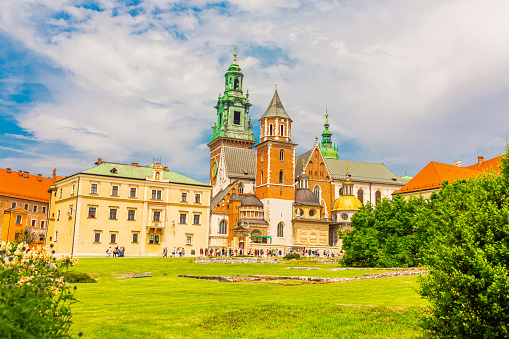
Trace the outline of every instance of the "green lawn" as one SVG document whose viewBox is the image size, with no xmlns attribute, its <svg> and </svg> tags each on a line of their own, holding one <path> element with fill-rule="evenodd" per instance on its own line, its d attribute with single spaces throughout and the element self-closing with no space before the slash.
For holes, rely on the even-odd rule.
<svg viewBox="0 0 509 339">
<path fill-rule="evenodd" d="M 315 337 L 356 338 L 420 338 L 420 332 L 417 326 L 418 316 L 425 302 L 415 293 L 417 277 L 405 277 L 363 280 L 340 283 L 284 286 L 264 283 L 226 283 L 177 277 L 178 274 L 209 275 L 265 274 L 284 275 L 299 275 L 333 277 L 347 277 L 360 276 L 365 273 L 380 273 L 384 271 L 328 271 L 324 269 L 339 267 L 335 264 L 306 263 L 280 264 L 194 264 L 191 259 L 145 258 L 83 258 L 74 270 L 91 274 L 99 281 L 95 284 L 78 284 L 76 298 L 80 301 L 72 307 L 74 323 L 70 332 L 75 338 L 78 332 L 83 332 L 85 338 L 307 338 Z M 149 278 L 121 279 L 117 278 L 120 274 L 150 272 L 153 276 Z M 310 266 L 323 268 L 320 270 L 285 270 L 289 266 Z"/>
</svg>

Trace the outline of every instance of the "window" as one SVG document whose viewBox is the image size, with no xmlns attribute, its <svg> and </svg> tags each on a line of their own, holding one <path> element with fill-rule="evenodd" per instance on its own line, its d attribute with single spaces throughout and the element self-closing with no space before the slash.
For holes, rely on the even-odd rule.
<svg viewBox="0 0 509 339">
<path fill-rule="evenodd" d="M 280 170 L 279 177 L 279 183 L 282 184 L 283 184 L 283 170 Z"/>
<path fill-rule="evenodd" d="M 18 224 L 21 224 L 22 222 L 22 217 L 21 215 L 17 215 L 16 218 L 16 222 L 14 223 Z"/>
<path fill-rule="evenodd" d="M 149 244 L 159 244 L 159 235 L 149 235 Z"/>
<path fill-rule="evenodd" d="M 119 186 L 114 185 L 113 187 L 112 185 L 112 190 L 111 195 L 114 196 L 118 196 L 119 194 Z"/>
<path fill-rule="evenodd" d="M 357 197 L 362 204 L 363 202 L 363 200 L 364 194 L 362 189 L 359 189 L 357 193 Z"/>
<path fill-rule="evenodd" d="M 17 205 L 16 202 L 14 202 L 11 204 L 11 208 L 16 208 Z"/>
<path fill-rule="evenodd" d="M 32 227 L 36 227 L 36 220 L 35 219 L 31 221 L 31 225 Z"/>
<path fill-rule="evenodd" d="M 40 228 L 43 229 L 45 229 L 45 222 L 43 219 L 40 224 Z"/>
<path fill-rule="evenodd" d="M 128 216 L 127 220 L 135 220 L 135 210 L 128 210 Z"/>
<path fill-rule="evenodd" d="M 136 188 L 132 188 L 134 187 L 130 188 L 130 196 L 131 198 L 135 198 L 136 196 Z"/>
<path fill-rule="evenodd" d="M 378 191 L 375 194 L 375 204 L 376 204 L 380 203 L 382 198 L 381 193 L 382 192 Z"/>
<path fill-rule="evenodd" d="M 161 200 L 162 195 L 162 191 L 160 190 L 152 190 L 152 199 L 159 200 Z"/>
<path fill-rule="evenodd" d="M 261 152 L 260 162 L 263 163 L 264 159 L 264 151 Z"/>
<path fill-rule="evenodd" d="M 138 243 L 138 239 L 139 235 L 138 233 L 133 233 L 132 236 L 132 242 L 134 243 Z"/>
<path fill-rule="evenodd" d="M 320 201 L 320 188 L 317 184 L 314 188 L 313 192 L 315 196 L 316 196 L 319 201 Z"/>
<path fill-rule="evenodd" d="M 260 178 L 261 182 L 260 180 L 260 185 L 264 184 L 263 183 L 263 171 L 261 171 Z"/>
<path fill-rule="evenodd" d="M 273 134 L 273 126 L 271 123 L 269 126 L 269 135 L 272 136 Z"/>
<path fill-rule="evenodd" d="M 58 231 L 55 231 L 54 240 L 54 242 L 57 242 L 58 238 Z"/>
<path fill-rule="evenodd" d="M 88 213 L 88 217 L 91 218 L 96 218 L 96 207 L 89 207 Z"/>
<path fill-rule="evenodd" d="M 15 235 L 15 241 L 19 241 L 20 235 L 20 233 L 16 232 Z"/>
<path fill-rule="evenodd" d="M 60 210 L 57 210 L 57 220 L 59 220 L 60 216 Z"/>
<path fill-rule="evenodd" d="M 236 79 L 234 81 L 234 89 L 237 90 L 239 89 L 239 81 L 240 80 Z"/>
<path fill-rule="evenodd" d="M 240 125 L 240 111 L 234 111 L 234 119 L 233 123 L 236 125 Z"/>
<path fill-rule="evenodd" d="M 101 242 L 101 233 L 99 232 L 95 232 L 94 235 L 94 242 L 98 243 Z"/>
<path fill-rule="evenodd" d="M 46 212 L 46 206 L 43 206 L 42 208 L 42 212 L 41 213 L 45 214 Z"/>
<path fill-rule="evenodd" d="M 29 206 L 30 205 L 26 204 L 25 203 L 24 208 L 27 212 L 29 210 Z"/>
<path fill-rule="evenodd" d="M 195 203 L 201 203 L 201 195 L 199 194 L 195 194 Z"/>
<path fill-rule="evenodd" d="M 161 173 L 157 172 L 155 174 L 155 180 L 158 181 L 160 180 L 160 174 Z"/>
<path fill-rule="evenodd" d="M 192 236 L 186 236 L 186 245 L 192 245 Z"/>
<path fill-rule="evenodd" d="M 73 205 L 69 206 L 68 211 L 68 218 L 72 218 L 73 210 L 73 206 L 71 206 Z"/>
<path fill-rule="evenodd" d="M 110 243 L 114 243 L 112 244 L 116 243 L 116 235 L 117 234 L 114 233 L 110 234 Z"/>
<path fill-rule="evenodd" d="M 117 219 L 117 209 L 110 209 L 109 219 Z"/>
<path fill-rule="evenodd" d="M 160 213 L 162 212 L 158 211 L 154 211 L 153 214 L 153 221 L 160 221 Z"/>
<path fill-rule="evenodd" d="M 241 193 L 245 192 L 244 191 L 244 187 L 243 183 L 240 183 L 238 188 L 238 192 Z"/>
<path fill-rule="evenodd" d="M 224 220 L 222 220 L 219 225 L 219 234 L 227 234 L 227 222 Z"/>
<path fill-rule="evenodd" d="M 37 212 L 38 208 L 38 206 L 36 205 L 33 206 L 33 211 L 34 213 Z"/>
<path fill-rule="evenodd" d="M 280 161 L 284 161 L 284 150 L 281 150 L 280 153 Z"/>
<path fill-rule="evenodd" d="M 75 189 L 75 185 L 73 182 L 71 190 L 71 195 L 74 195 Z"/>
<path fill-rule="evenodd" d="M 284 235 L 284 224 L 281 222 L 280 222 L 277 227 L 277 237 L 283 237 Z"/>
<path fill-rule="evenodd" d="M 62 198 L 63 191 L 61 188 L 60 191 L 59 198 Z"/>
<path fill-rule="evenodd" d="M 187 193 L 183 192 L 182 191 L 181 198 L 181 202 L 187 202 Z"/>
<path fill-rule="evenodd" d="M 342 213 L 341 215 L 341 219 L 346 220 L 348 219 L 348 214 L 346 213 Z"/>
<path fill-rule="evenodd" d="M 193 224 L 198 225 L 200 224 L 200 215 L 194 215 Z"/>
<path fill-rule="evenodd" d="M 186 222 L 186 215 L 185 213 L 181 213 L 180 216 L 180 222 L 181 224 L 185 224 Z"/>
<path fill-rule="evenodd" d="M 284 125 L 280 125 L 280 135 L 283 136 L 284 136 Z"/>
<path fill-rule="evenodd" d="M 97 194 L 98 192 L 98 185 L 96 184 L 91 184 L 90 190 L 90 194 Z"/>
</svg>

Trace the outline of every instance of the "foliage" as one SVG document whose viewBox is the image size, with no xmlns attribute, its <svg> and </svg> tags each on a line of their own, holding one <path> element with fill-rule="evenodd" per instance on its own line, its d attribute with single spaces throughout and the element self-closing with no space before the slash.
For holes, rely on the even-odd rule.
<svg viewBox="0 0 509 339">
<path fill-rule="evenodd" d="M 451 184 L 446 182 L 440 192 L 431 197 L 427 209 L 418 215 L 416 222 L 420 228 L 427 228 L 428 244 L 422 248 L 423 258 L 429 267 L 429 274 L 420 279 L 420 294 L 430 301 L 430 313 L 424 319 L 424 328 L 432 337 L 449 338 L 496 338 L 509 337 L 509 211 L 508 178 L 509 168 L 506 159 L 502 164 L 502 176 L 491 173 L 467 181 L 458 179 Z"/>
<path fill-rule="evenodd" d="M 296 253 L 294 254 L 290 253 L 286 255 L 283 258 L 283 259 L 288 260 L 296 259 L 300 259 L 300 255 Z"/>
<path fill-rule="evenodd" d="M 54 258 L 51 252 L 39 246 L 30 249 L 26 243 L 11 243 L 1 242 L 0 247 L 0 338 L 45 338 L 66 337 L 71 321 L 70 305 L 74 300 L 72 288 L 64 283 L 62 272 L 78 261 L 70 257 Z"/>
<path fill-rule="evenodd" d="M 97 281 L 92 277 L 86 273 L 82 272 L 65 272 L 64 277 L 65 281 L 71 283 L 97 283 Z"/>
<path fill-rule="evenodd" d="M 412 197 L 407 201 L 399 194 L 393 200 L 385 199 L 375 206 L 368 203 L 363 205 L 353 216 L 351 225 L 353 230 L 342 235 L 345 254 L 342 260 L 343 264 L 348 265 L 387 267 L 401 267 L 416 266 L 420 263 L 418 254 L 421 242 L 414 225 L 414 218 L 420 209 L 424 208 L 425 199 L 421 197 Z"/>
</svg>

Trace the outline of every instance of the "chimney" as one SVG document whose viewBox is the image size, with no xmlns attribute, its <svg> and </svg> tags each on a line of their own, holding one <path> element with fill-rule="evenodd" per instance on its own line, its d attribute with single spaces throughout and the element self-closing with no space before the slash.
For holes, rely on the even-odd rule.
<svg viewBox="0 0 509 339">
<path fill-rule="evenodd" d="M 484 156 L 478 156 L 478 164 L 477 162 L 478 166 L 481 165 L 481 164 L 484 160 Z"/>
<path fill-rule="evenodd" d="M 53 178 L 52 176 L 53 182 L 54 183 L 56 183 L 56 168 L 54 168 L 53 173 Z"/>
<path fill-rule="evenodd" d="M 23 171 L 21 170 L 19 170 L 18 173 L 20 177 L 23 175 Z"/>
<path fill-rule="evenodd" d="M 12 173 L 11 172 L 11 169 L 10 168 L 6 168 L 7 175 L 8 174 Z"/>
<path fill-rule="evenodd" d="M 134 162 L 132 162 L 132 166 L 134 166 L 138 167 L 140 165 L 138 163 Z"/>
<path fill-rule="evenodd" d="M 25 178 L 29 178 L 29 172 L 27 171 L 23 171 L 23 177 Z"/>
<path fill-rule="evenodd" d="M 37 174 L 37 179 L 40 183 L 42 180 L 42 175 L 41 174 Z"/>
<path fill-rule="evenodd" d="M 453 162 L 453 165 L 459 167 L 461 167 L 461 160 L 457 160 Z"/>
<path fill-rule="evenodd" d="M 165 166 L 164 169 L 164 171 L 168 171 L 168 167 Z"/>
<path fill-rule="evenodd" d="M 102 159 L 100 158 L 98 158 L 98 160 L 96 164 L 99 165 L 102 163 Z"/>
</svg>

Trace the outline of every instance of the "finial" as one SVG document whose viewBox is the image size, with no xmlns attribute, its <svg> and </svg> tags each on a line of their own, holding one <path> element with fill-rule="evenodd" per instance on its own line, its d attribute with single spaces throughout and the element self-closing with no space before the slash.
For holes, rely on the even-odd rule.
<svg viewBox="0 0 509 339">
<path fill-rule="evenodd" d="M 326 102 L 326 114 L 325 112 L 326 119 L 328 116 L 328 111 L 327 104 L 327 100 Z"/>
<path fill-rule="evenodd" d="M 305 166 L 305 159 L 302 160 L 303 164 L 303 169 Z"/>
<path fill-rule="evenodd" d="M 405 176 L 407 176 L 407 171 L 406 173 L 407 169 L 405 167 Z"/>
<path fill-rule="evenodd" d="M 237 49 L 235 45 L 234 51 L 234 55 L 233 53 L 234 57 L 234 61 L 236 61 L 237 52 L 236 51 Z"/>
<path fill-rule="evenodd" d="M 349 174 L 349 165 L 347 162 L 347 177 Z"/>
<path fill-rule="evenodd" d="M 277 92 L 277 83 L 275 83 L 275 89 Z"/>
<path fill-rule="evenodd" d="M 315 139 L 315 143 L 319 142 L 318 141 L 318 137 L 316 135 Z"/>
</svg>

